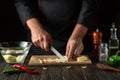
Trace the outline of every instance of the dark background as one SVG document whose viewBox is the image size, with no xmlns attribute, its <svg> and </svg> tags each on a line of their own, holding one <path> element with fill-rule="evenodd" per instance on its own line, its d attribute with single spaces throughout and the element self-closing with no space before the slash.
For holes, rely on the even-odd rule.
<svg viewBox="0 0 120 80">
<path fill-rule="evenodd" d="M 26 35 L 27 37 L 27 32 L 23 26 L 19 18 L 14 5 L 14 0 L 0 0 L 0 42 L 9 41 L 21 40 L 25 40 L 27 39 Z"/>
<path fill-rule="evenodd" d="M 0 0 L 0 42 L 7 41 L 23 40 L 26 40 L 27 38 L 27 31 L 23 26 L 19 18 L 16 10 L 14 4 L 14 0 Z M 120 9 L 119 2 L 116 3 L 116 1 L 120 1 L 118 0 L 101 0 L 102 2 L 101 7 L 100 5 L 100 10 L 99 14 L 100 18 L 100 24 L 98 24 L 98 28 L 99 26 L 101 31 L 102 30 L 104 29 L 105 31 L 103 31 L 104 35 L 107 35 L 103 38 L 105 38 L 104 40 L 108 40 L 109 36 L 108 37 L 109 33 L 109 29 L 107 29 L 107 27 L 110 28 L 111 26 L 111 22 L 114 21 L 115 21 L 116 15 L 116 11 L 119 12 L 120 15 Z M 117 22 L 119 23 L 120 21 Z M 118 19 L 119 21 L 120 19 Z M 106 30 L 105 29 L 106 26 Z M 106 42 L 108 41 L 104 41 Z"/>
</svg>

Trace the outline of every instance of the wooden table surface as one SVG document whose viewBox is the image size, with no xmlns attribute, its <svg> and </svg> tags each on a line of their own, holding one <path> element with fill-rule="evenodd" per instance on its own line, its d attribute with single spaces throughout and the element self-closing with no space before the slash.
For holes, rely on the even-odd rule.
<svg viewBox="0 0 120 80">
<path fill-rule="evenodd" d="M 109 71 L 105 71 L 101 70 L 96 67 L 96 64 L 84 65 L 75 65 L 70 67 L 72 68 L 66 68 L 70 66 L 38 66 L 34 67 L 36 71 L 37 70 L 41 73 L 39 74 L 30 74 L 23 72 L 24 73 L 9 74 L 5 74 L 2 72 L 4 69 L 8 69 L 12 67 L 12 65 L 8 64 L 7 65 L 1 56 L 0 57 L 0 80 L 120 80 L 120 73 L 118 72 Z M 28 66 L 27 63 L 28 65 L 29 57 L 32 55 L 29 55 L 26 60 L 25 64 L 23 65 Z"/>
</svg>

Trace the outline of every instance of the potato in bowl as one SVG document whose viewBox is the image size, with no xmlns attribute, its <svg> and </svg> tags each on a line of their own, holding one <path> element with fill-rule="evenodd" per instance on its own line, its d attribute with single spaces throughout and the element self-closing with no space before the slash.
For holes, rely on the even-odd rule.
<svg viewBox="0 0 120 80">
<path fill-rule="evenodd" d="M 29 51 L 32 44 L 31 42 L 23 41 L 11 41 L 9 42 L 4 42 L 0 43 L 0 52 L 7 64 L 8 63 L 24 63 L 25 59 L 27 56 Z"/>
</svg>

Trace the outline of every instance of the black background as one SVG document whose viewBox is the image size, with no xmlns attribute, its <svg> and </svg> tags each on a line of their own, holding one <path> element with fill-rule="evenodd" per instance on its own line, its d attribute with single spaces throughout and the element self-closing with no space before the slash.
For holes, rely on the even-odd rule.
<svg viewBox="0 0 120 80">
<path fill-rule="evenodd" d="M 0 0 L 0 42 L 7 41 L 23 40 L 26 40 L 27 38 L 27 31 L 23 26 L 19 18 L 16 10 L 14 4 L 14 0 Z M 103 30 L 103 28 L 107 31 L 103 31 L 104 35 L 107 35 L 104 37 L 106 42 L 107 39 L 108 41 L 109 35 L 108 37 L 109 31 L 109 29 L 105 29 L 105 27 L 111 27 L 112 20 L 113 21 L 114 21 L 116 17 L 117 16 L 112 16 L 115 15 L 116 11 L 120 12 L 119 2 L 115 3 L 113 2 L 120 1 L 118 0 L 102 0 L 102 5 L 100 7 L 99 18 L 100 16 L 100 24 L 98 24 L 98 27 L 102 28 L 100 29 Z M 114 5 L 112 4 L 114 3 Z"/>
<path fill-rule="evenodd" d="M 9 41 L 13 41 L 18 40 L 16 41 L 22 40 L 26 40 L 27 38 L 27 32 L 23 26 L 19 18 L 14 5 L 14 0 L 0 0 L 0 42 Z"/>
</svg>

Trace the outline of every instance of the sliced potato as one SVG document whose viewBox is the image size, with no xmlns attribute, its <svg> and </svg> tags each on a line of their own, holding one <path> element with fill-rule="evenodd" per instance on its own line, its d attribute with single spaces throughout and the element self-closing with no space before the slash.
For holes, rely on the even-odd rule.
<svg viewBox="0 0 120 80">
<path fill-rule="evenodd" d="M 69 57 L 65 56 L 64 57 L 68 60 L 68 58 Z"/>
<path fill-rule="evenodd" d="M 48 58 L 46 59 L 48 63 L 54 62 L 54 60 L 50 58 Z"/>
<path fill-rule="evenodd" d="M 43 64 L 42 63 L 44 62 L 40 59 L 38 59 L 39 63 Z"/>
</svg>

